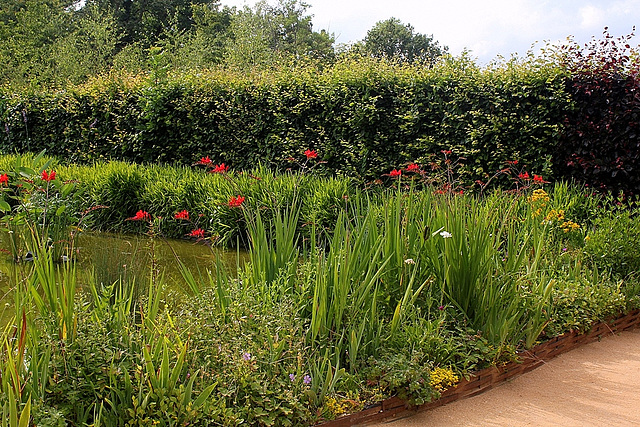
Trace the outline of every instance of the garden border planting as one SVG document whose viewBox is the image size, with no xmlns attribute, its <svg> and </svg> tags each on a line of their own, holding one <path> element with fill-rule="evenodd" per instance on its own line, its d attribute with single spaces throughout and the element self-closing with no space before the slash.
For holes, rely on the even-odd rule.
<svg viewBox="0 0 640 427">
<path fill-rule="evenodd" d="M 470 375 L 468 379 L 462 379 L 458 385 L 443 392 L 440 398 L 434 401 L 412 408 L 401 399 L 394 397 L 384 400 L 380 404 L 356 413 L 341 417 L 318 425 L 329 427 L 338 427 L 360 425 L 387 420 L 394 418 L 402 418 L 483 393 L 506 381 L 538 368 L 546 362 L 562 354 L 594 341 L 598 341 L 604 336 L 634 329 L 640 326 L 640 310 L 634 310 L 609 322 L 601 322 L 596 324 L 586 333 L 572 331 L 553 338 L 519 354 L 520 360 L 507 363 L 503 366 L 491 366 Z"/>
<path fill-rule="evenodd" d="M 299 162 L 302 171 L 280 174 L 261 167 L 250 172 L 236 171 L 205 156 L 193 165 L 207 168 L 140 166 L 119 162 L 89 166 L 63 165 L 45 155 L 0 157 L 2 229 L 7 261 L 34 266 L 16 280 L 7 325 L 0 335 L 0 367 L 2 372 L 0 402 L 4 416 L 34 420 L 34 425 L 144 425 L 148 423 L 196 425 L 311 425 L 336 418 L 339 425 L 361 424 L 404 415 L 478 393 L 610 330 L 625 330 L 640 323 L 640 259 L 636 250 L 640 233 L 639 199 L 625 204 L 569 183 L 550 183 L 537 174 L 530 175 L 516 160 L 507 162 L 514 189 L 472 193 L 457 187 L 457 170 L 444 150 L 445 170 L 435 177 L 416 163 L 391 171 L 376 187 L 360 189 L 346 178 L 329 179 L 315 174 L 318 152 L 307 148 Z M 155 257 L 149 271 L 105 278 L 92 274 L 80 288 L 75 264 L 63 261 L 80 253 L 74 239 L 77 231 L 115 222 L 127 230 L 150 236 L 149 249 L 168 235 L 189 236 L 212 246 L 232 241 L 247 251 L 247 262 L 227 269 L 217 256 L 212 270 L 187 267 L 178 259 L 182 278 L 168 281 Z M 636 313 L 637 317 L 596 326 L 623 313 Z M 123 264 L 111 256 L 97 264 L 102 269 Z M 588 335 L 561 333 L 591 330 Z"/>
</svg>

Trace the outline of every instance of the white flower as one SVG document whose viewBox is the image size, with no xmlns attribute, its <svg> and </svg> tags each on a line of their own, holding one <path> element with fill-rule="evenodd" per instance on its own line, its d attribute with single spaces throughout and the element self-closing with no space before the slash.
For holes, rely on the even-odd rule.
<svg viewBox="0 0 640 427">
<path fill-rule="evenodd" d="M 446 231 L 443 231 L 439 233 L 442 237 L 446 239 L 447 238 L 451 238 L 452 236 L 452 234 Z"/>
<path fill-rule="evenodd" d="M 408 264 L 413 264 L 411 265 L 415 264 L 415 261 L 413 259 L 409 258 L 403 261 L 405 262 L 403 263 Z"/>
</svg>

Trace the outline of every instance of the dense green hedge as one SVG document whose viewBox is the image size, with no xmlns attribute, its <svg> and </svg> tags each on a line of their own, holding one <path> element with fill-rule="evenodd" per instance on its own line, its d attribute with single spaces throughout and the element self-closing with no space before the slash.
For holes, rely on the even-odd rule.
<svg viewBox="0 0 640 427">
<path fill-rule="evenodd" d="M 461 58 L 429 69 L 397 66 L 376 62 L 344 62 L 321 72 L 315 69 L 278 70 L 269 75 L 241 77 L 223 73 L 172 77 L 156 82 L 153 77 L 99 79 L 87 85 L 55 93 L 5 94 L 0 99 L 0 117 L 4 130 L 0 138 L 0 149 L 5 152 L 47 150 L 48 154 L 76 161 L 88 161 L 99 158 L 120 159 L 138 162 L 174 162 L 189 164 L 205 155 L 238 169 L 249 169 L 259 162 L 277 168 L 293 167 L 289 157 L 299 157 L 307 147 L 318 151 L 328 170 L 369 180 L 414 161 L 424 164 L 432 161 L 431 154 L 451 149 L 455 158 L 464 157 L 469 181 L 488 178 L 508 160 L 516 159 L 538 173 L 549 171 L 549 154 L 561 127 L 562 117 L 569 104 L 561 74 L 552 68 L 538 68 L 510 64 L 486 71 Z"/>
</svg>

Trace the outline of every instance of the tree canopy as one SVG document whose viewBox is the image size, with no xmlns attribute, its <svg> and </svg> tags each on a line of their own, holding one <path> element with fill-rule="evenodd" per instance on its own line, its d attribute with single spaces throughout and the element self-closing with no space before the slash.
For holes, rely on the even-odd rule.
<svg viewBox="0 0 640 427">
<path fill-rule="evenodd" d="M 300 0 L 259 1 L 252 7 L 234 8 L 222 7 L 219 0 L 70 0 L 3 0 L 0 4 L 0 83 L 19 86 L 54 87 L 80 83 L 102 73 L 126 71 L 134 73 L 152 71 L 161 62 L 166 69 L 177 70 L 229 67 L 239 70 L 263 69 L 282 63 L 311 60 L 318 64 L 332 64 L 336 58 L 333 33 L 314 29 L 309 5 Z M 420 61 L 430 64 L 447 51 L 430 37 L 414 32 L 413 27 L 394 18 L 376 24 L 354 48 L 369 56 L 411 62 Z"/>
<path fill-rule="evenodd" d="M 447 46 L 442 47 L 430 36 L 414 32 L 414 28 L 409 24 L 404 24 L 398 19 L 393 17 L 383 21 L 379 21 L 373 28 L 368 31 L 366 36 L 362 43 L 362 48 L 366 54 L 379 58 L 398 60 L 402 62 L 411 62 L 420 61 L 428 64 L 432 64 L 448 50 Z"/>
</svg>

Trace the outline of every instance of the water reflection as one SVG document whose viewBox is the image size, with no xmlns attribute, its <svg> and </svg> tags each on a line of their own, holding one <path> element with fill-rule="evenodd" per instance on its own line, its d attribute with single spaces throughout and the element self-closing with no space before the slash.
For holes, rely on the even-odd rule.
<svg viewBox="0 0 640 427">
<path fill-rule="evenodd" d="M 197 279 L 200 275 L 207 282 L 207 270 L 214 271 L 217 258 L 232 276 L 236 275 L 237 268 L 245 263 L 248 257 L 246 252 L 229 251 L 210 247 L 203 243 L 181 240 L 152 239 L 145 236 L 102 233 L 82 233 L 77 239 L 73 252 L 78 274 L 78 285 L 83 286 L 93 276 L 99 284 L 109 285 L 119 280 L 130 282 L 134 280 L 140 285 L 144 284 L 153 268 L 157 274 L 164 274 L 166 284 L 175 289 L 181 289 L 186 286 L 180 273 L 176 256 L 191 270 Z M 16 263 L 8 250 L 9 246 L 8 235 L 4 232 L 0 237 L 0 276 L 0 317 L 6 317 L 13 303 L 13 298 L 10 291 L 16 282 L 29 276 L 32 264 L 28 262 Z"/>
<path fill-rule="evenodd" d="M 79 264 L 83 270 L 87 271 L 91 269 L 99 283 L 112 283 L 119 278 L 125 280 L 135 277 L 147 277 L 152 268 L 163 274 L 169 283 L 180 285 L 182 281 L 176 257 L 197 276 L 198 272 L 206 276 L 206 270 L 214 270 L 217 258 L 221 261 L 228 271 L 234 275 L 239 265 L 243 265 L 248 255 L 244 252 L 229 251 L 217 248 L 212 248 L 205 244 L 191 241 L 155 239 L 137 235 L 123 235 L 104 233 L 87 233 L 79 237 L 76 246 L 76 251 Z"/>
</svg>

